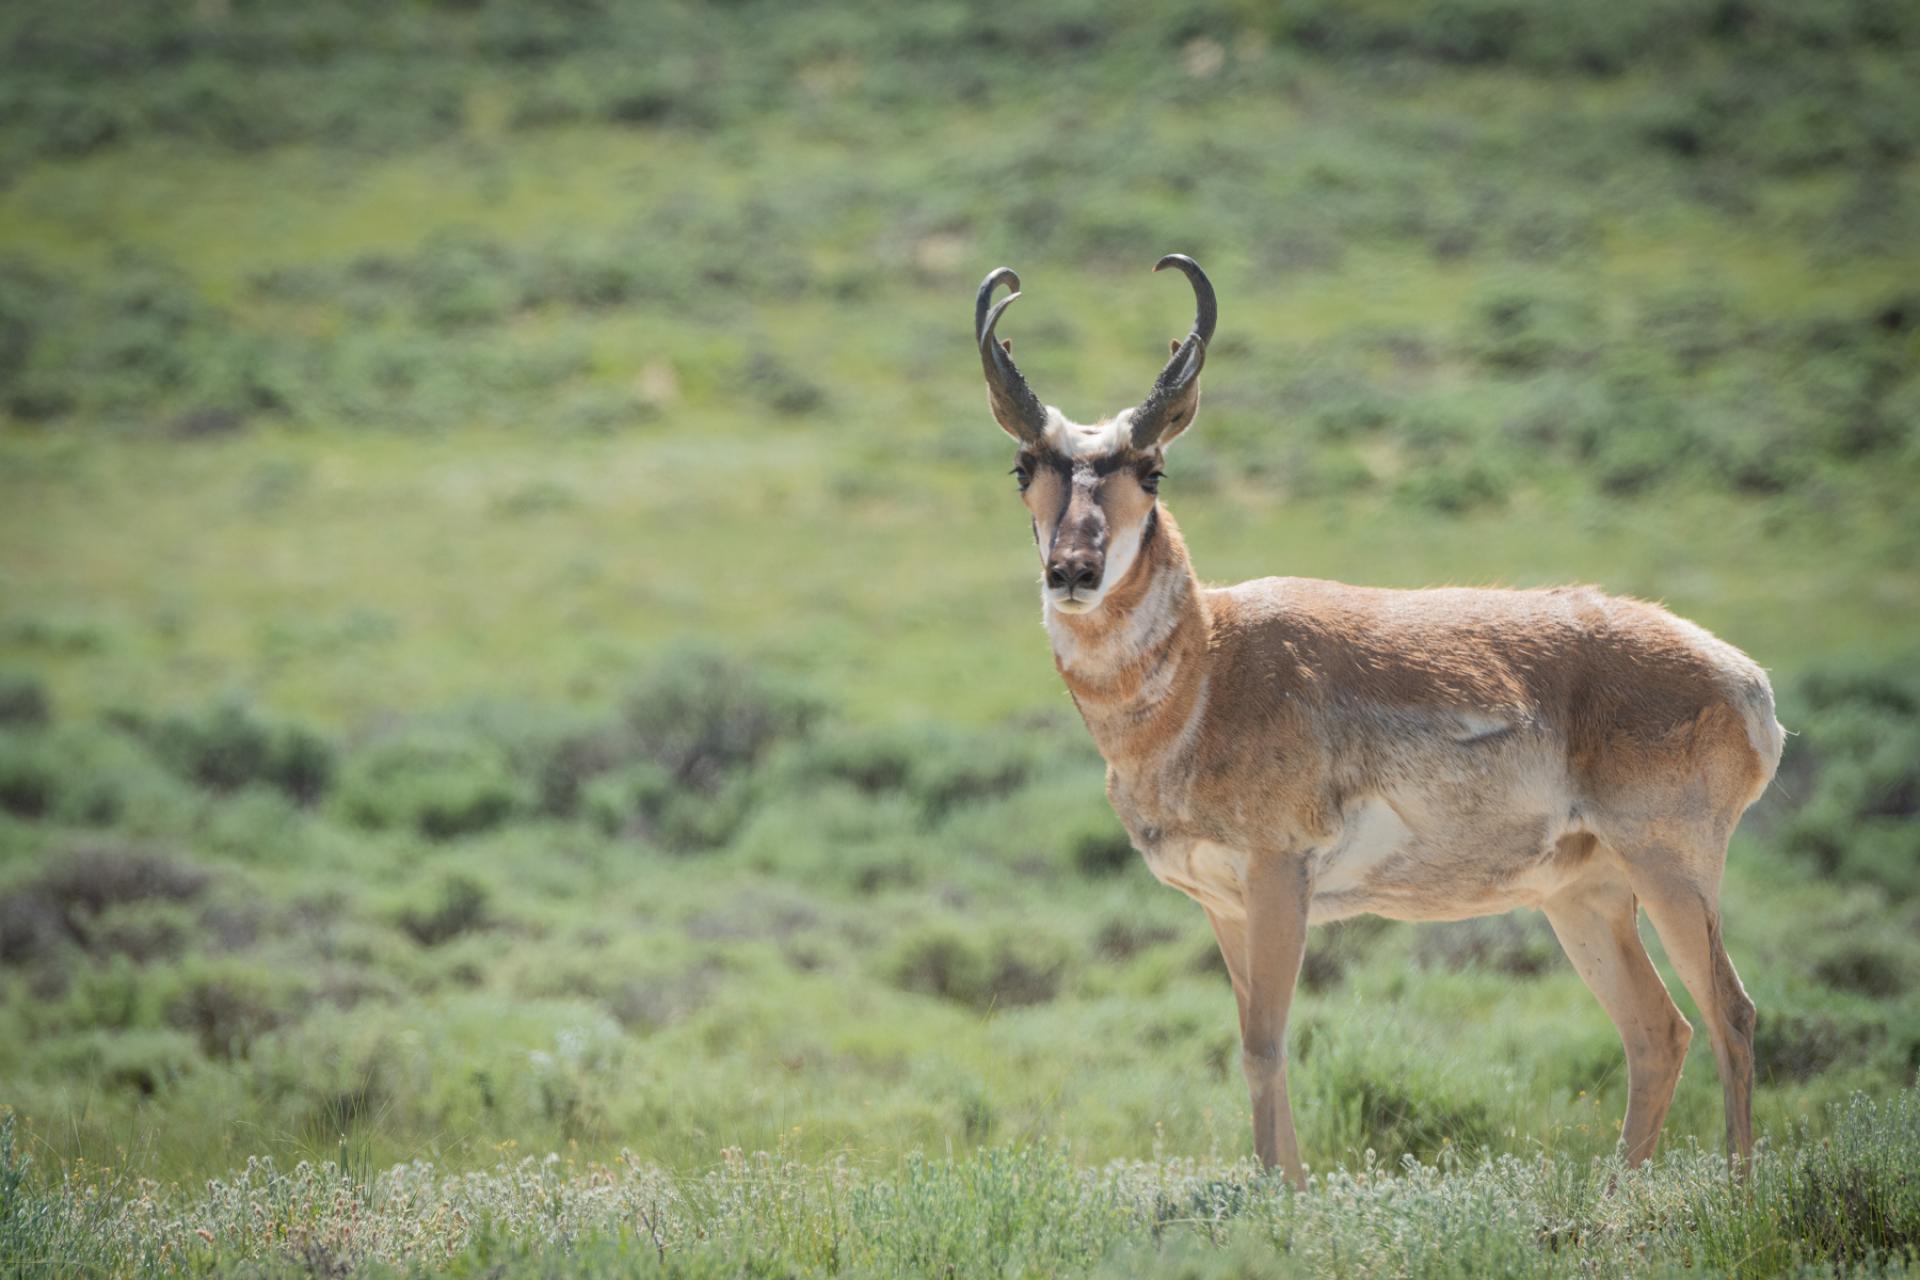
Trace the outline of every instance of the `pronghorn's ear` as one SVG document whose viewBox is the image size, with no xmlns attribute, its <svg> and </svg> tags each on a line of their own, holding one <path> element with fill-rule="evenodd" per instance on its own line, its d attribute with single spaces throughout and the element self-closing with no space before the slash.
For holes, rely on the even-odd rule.
<svg viewBox="0 0 1920 1280">
<path fill-rule="evenodd" d="M 1170 444 L 1189 428 L 1196 417 L 1200 399 L 1200 388 L 1197 374 L 1159 407 L 1158 427 L 1143 428 L 1140 415 L 1148 410 L 1145 406 L 1137 412 L 1133 425 L 1134 448 L 1164 447 Z"/>
<path fill-rule="evenodd" d="M 1187 276 L 1196 296 L 1196 317 L 1188 338 L 1171 344 L 1171 357 L 1143 403 L 1135 410 L 1131 423 L 1131 444 L 1139 450 L 1169 443 L 1191 425 L 1199 404 L 1199 377 L 1217 320 L 1217 305 L 1210 281 L 1191 258 L 1173 253 L 1158 260 L 1154 271 L 1173 265 Z"/>
</svg>

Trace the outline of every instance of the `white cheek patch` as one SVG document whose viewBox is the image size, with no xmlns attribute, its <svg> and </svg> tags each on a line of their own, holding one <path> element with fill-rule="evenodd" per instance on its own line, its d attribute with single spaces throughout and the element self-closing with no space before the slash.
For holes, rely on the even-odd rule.
<svg viewBox="0 0 1920 1280">
<path fill-rule="evenodd" d="M 1107 550 L 1104 571 L 1096 598 L 1104 598 L 1111 587 L 1124 580 L 1138 556 L 1142 543 L 1145 524 L 1144 519 L 1111 539 Z"/>
<path fill-rule="evenodd" d="M 1053 591 L 1043 586 L 1043 597 L 1050 609 L 1072 614 L 1083 614 L 1099 606 L 1114 587 L 1124 580 L 1138 559 L 1149 515 L 1111 538 L 1107 548 L 1102 577 L 1099 585 L 1092 593 L 1080 593 L 1070 603 L 1058 599 Z"/>
</svg>

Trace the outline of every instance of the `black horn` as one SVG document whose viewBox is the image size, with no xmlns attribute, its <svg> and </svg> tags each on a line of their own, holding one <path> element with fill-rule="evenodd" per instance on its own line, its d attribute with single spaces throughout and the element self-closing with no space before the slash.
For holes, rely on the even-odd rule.
<svg viewBox="0 0 1920 1280">
<path fill-rule="evenodd" d="M 1035 443 L 1041 438 L 1048 420 L 1046 410 L 1024 379 L 1004 345 L 995 337 L 995 327 L 1002 313 L 1019 297 L 1020 281 L 1014 270 L 1002 266 L 989 273 L 980 286 L 976 299 L 975 322 L 976 336 L 988 388 L 990 406 L 997 421 L 1008 433 L 1024 443 Z M 993 293 L 1003 282 L 1012 291 L 995 305 L 991 303 Z"/>
<path fill-rule="evenodd" d="M 1155 272 L 1172 265 L 1186 275 L 1196 295 L 1196 316 L 1188 338 L 1175 346 L 1171 358 L 1156 380 L 1145 401 L 1135 410 L 1131 423 L 1131 439 L 1135 448 L 1145 449 L 1175 437 L 1190 424 L 1198 403 L 1198 379 L 1217 320 L 1217 302 L 1211 282 L 1193 259 L 1178 253 L 1163 256 L 1153 267 Z"/>
</svg>

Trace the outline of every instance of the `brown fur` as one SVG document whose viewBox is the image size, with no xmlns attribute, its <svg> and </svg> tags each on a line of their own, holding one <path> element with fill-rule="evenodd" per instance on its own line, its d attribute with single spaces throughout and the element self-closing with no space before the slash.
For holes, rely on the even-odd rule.
<svg viewBox="0 0 1920 1280">
<path fill-rule="evenodd" d="M 1629 1057 L 1628 1156 L 1651 1155 L 1689 1036 L 1632 929 L 1635 902 L 1644 903 L 1708 1021 L 1726 1092 L 1730 1150 L 1749 1152 L 1752 1008 L 1721 945 L 1716 893 L 1728 838 L 1740 815 L 1772 778 L 1782 743 L 1765 674 L 1743 654 L 1655 605 L 1586 588 L 1385 590 L 1277 577 L 1207 589 L 1194 575 L 1178 525 L 1141 486 L 1160 454 L 1082 449 L 1077 455 L 1026 449 L 1033 480 L 1025 492 L 1043 559 L 1106 556 L 1118 539 L 1138 532 L 1141 549 L 1089 612 L 1047 611 L 1058 669 L 1109 766 L 1108 797 L 1155 874 L 1205 906 L 1235 980 L 1261 1157 L 1303 1178 L 1285 1099 L 1284 1020 L 1307 922 L 1367 912 L 1403 919 L 1448 919 L 1542 907 L 1581 973 L 1619 1026 Z"/>
<path fill-rule="evenodd" d="M 1310 922 L 1365 912 L 1411 920 L 1459 918 L 1539 907 L 1620 1033 L 1629 1064 L 1629 1100 L 1622 1138 L 1631 1161 L 1652 1155 L 1691 1035 L 1640 943 L 1636 913 L 1642 904 L 1707 1023 L 1723 1088 L 1729 1152 L 1749 1156 L 1754 1010 L 1722 945 L 1717 893 L 1730 832 L 1775 773 L 1783 741 L 1766 675 L 1741 652 L 1657 606 L 1588 589 L 1391 591 L 1285 577 L 1203 589 L 1176 525 L 1153 496 L 1165 446 L 1191 423 L 1215 309 L 1211 287 L 1191 259 L 1168 256 L 1195 284 L 1201 315 L 1145 406 L 1084 427 L 1039 404 L 1016 375 L 989 361 L 990 404 L 1021 450 L 1016 465 L 1046 578 L 1046 622 L 1059 670 L 1108 765 L 1108 797 L 1155 875 L 1203 905 L 1228 967 L 1238 1007 L 1257 1154 L 1305 1184 L 1287 1097 L 1285 1027 Z M 975 308 L 983 351 L 995 357 L 989 297 L 1014 276 L 1003 268 L 984 280 Z"/>
</svg>

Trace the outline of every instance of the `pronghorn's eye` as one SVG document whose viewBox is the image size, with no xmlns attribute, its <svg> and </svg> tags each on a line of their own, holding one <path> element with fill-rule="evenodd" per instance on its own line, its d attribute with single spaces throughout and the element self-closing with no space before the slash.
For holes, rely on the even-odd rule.
<svg viewBox="0 0 1920 1280">
<path fill-rule="evenodd" d="M 1023 492 L 1028 488 L 1032 480 L 1032 470 L 1026 462 L 1021 461 L 1016 463 L 1010 474 L 1015 477 L 1019 490 Z"/>
<path fill-rule="evenodd" d="M 1157 469 L 1144 475 L 1140 479 L 1141 487 L 1147 492 L 1151 494 L 1157 493 L 1161 479 L 1164 472 Z"/>
</svg>

